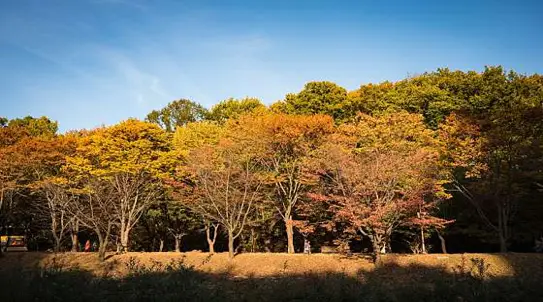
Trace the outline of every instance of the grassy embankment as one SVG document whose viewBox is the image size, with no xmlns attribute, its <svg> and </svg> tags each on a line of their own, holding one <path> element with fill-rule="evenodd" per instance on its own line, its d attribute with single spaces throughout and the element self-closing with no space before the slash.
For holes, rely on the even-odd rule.
<svg viewBox="0 0 543 302">
<path fill-rule="evenodd" d="M 334 255 L 240 254 L 232 261 L 228 261 L 227 254 L 187 253 L 130 253 L 122 255 L 112 255 L 103 263 L 98 262 L 96 255 L 85 253 L 48 254 L 40 253 L 8 254 L 0 260 L 0 301 L 7 301 L 77 301 L 295 301 L 543 301 L 543 255 L 525 254 L 386 255 L 382 266 L 376 267 L 365 258 Z"/>
</svg>

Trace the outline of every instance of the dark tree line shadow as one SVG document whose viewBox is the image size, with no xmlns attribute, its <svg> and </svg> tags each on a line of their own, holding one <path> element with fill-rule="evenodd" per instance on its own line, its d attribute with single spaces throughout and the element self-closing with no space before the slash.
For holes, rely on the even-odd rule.
<svg viewBox="0 0 543 302">
<path fill-rule="evenodd" d="M 123 277 L 110 276 L 107 272 L 102 276 L 96 276 L 85 270 L 68 268 L 59 263 L 51 263 L 47 267 L 23 270 L 16 266 L 0 270 L 0 301 L 256 301 L 260 302 L 271 301 L 543 301 L 543 275 L 533 273 L 542 270 L 542 257 L 530 267 L 530 263 L 515 263 L 515 257 L 510 265 L 515 268 L 529 268 L 516 270 L 512 276 L 496 277 L 488 273 L 489 265 L 479 258 L 466 258 L 462 264 L 450 270 L 418 264 L 404 266 L 394 263 L 386 263 L 370 271 L 360 271 L 356 276 L 337 272 L 293 274 L 287 272 L 265 277 L 250 276 L 246 277 L 237 277 L 226 271 L 222 273 L 204 273 L 181 261 L 164 264 L 158 262 L 148 265 L 141 264 L 134 258 L 125 263 L 128 274 Z"/>
</svg>

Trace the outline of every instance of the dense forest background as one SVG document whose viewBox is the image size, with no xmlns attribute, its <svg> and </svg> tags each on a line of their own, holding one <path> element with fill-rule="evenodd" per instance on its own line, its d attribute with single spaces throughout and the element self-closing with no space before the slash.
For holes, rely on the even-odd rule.
<svg viewBox="0 0 543 302">
<path fill-rule="evenodd" d="M 532 252 L 541 248 L 538 241 L 543 234 L 543 76 L 523 75 L 497 67 L 488 67 L 483 72 L 438 70 L 396 82 L 363 85 L 357 90 L 349 91 L 331 82 L 308 82 L 299 93 L 290 93 L 282 100 L 267 106 L 255 98 L 227 99 L 208 109 L 191 100 L 180 99 L 148 114 L 145 121 L 130 119 L 113 126 L 57 133 L 58 124 L 46 117 L 0 118 L 0 226 L 2 234 L 26 234 L 29 250 L 79 250 L 87 239 L 98 243 L 102 258 L 106 250 L 129 251 L 202 250 L 240 252 L 301 252 L 306 238 L 316 252 L 322 246 L 334 246 L 345 251 L 382 253 L 393 252 Z"/>
</svg>

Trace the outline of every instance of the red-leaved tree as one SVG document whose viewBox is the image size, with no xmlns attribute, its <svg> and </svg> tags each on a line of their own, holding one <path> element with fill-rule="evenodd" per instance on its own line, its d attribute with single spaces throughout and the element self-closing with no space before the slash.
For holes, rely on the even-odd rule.
<svg viewBox="0 0 543 302">
<path fill-rule="evenodd" d="M 338 133 L 330 137 L 329 144 L 321 150 L 316 169 L 322 180 L 322 192 L 309 195 L 315 200 L 329 203 L 329 209 L 333 214 L 333 220 L 329 226 L 340 224 L 345 227 L 345 232 L 355 235 L 361 234 L 371 241 L 376 262 L 380 262 L 380 254 L 387 251 L 392 233 L 400 226 L 411 224 L 422 225 L 423 230 L 431 224 L 443 224 L 441 219 L 431 219 L 429 208 L 436 206 L 432 202 L 437 199 L 447 197 L 442 186 L 443 182 L 439 161 L 439 146 L 432 131 L 425 128 L 421 116 L 404 113 L 376 117 L 362 115 L 355 124 L 341 127 Z"/>
</svg>

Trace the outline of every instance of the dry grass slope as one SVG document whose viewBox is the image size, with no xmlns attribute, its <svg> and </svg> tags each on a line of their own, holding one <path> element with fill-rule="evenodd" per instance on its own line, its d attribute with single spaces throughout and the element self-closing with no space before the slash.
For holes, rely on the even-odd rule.
<svg viewBox="0 0 543 302">
<path fill-rule="evenodd" d="M 17 300 L 12 293 L 16 291 L 27 293 L 23 300 L 47 300 L 53 297 L 58 301 L 70 300 L 79 295 L 78 300 L 132 301 L 155 300 L 160 296 L 162 301 L 340 301 L 543 301 L 543 254 L 474 254 L 386 255 L 382 266 L 376 267 L 366 258 L 358 256 L 349 257 L 329 254 L 297 255 L 261 253 L 237 255 L 233 261 L 229 261 L 226 253 L 213 254 L 193 252 L 189 253 L 130 253 L 110 256 L 103 264 L 99 262 L 96 253 L 67 253 L 57 254 L 33 253 L 7 254 L 0 262 L 0 275 L 2 284 L 13 291 L 0 291 L 1 300 Z M 81 296 L 81 292 L 91 292 L 89 296 Z"/>
<path fill-rule="evenodd" d="M 103 274 L 104 270 L 113 271 L 119 276 L 126 274 L 126 263 L 131 259 L 136 259 L 140 264 L 149 265 L 158 262 L 165 265 L 173 261 L 182 261 L 196 270 L 207 273 L 223 273 L 227 271 L 236 276 L 256 276 L 263 277 L 286 273 L 294 274 L 334 272 L 350 275 L 356 275 L 361 271 L 372 271 L 375 266 L 366 258 L 358 256 L 347 257 L 342 255 L 324 254 L 314 254 L 310 255 L 296 254 L 292 255 L 280 253 L 255 253 L 241 254 L 235 257 L 233 261 L 229 261 L 227 253 L 217 253 L 213 254 L 197 252 L 180 253 L 170 252 L 163 253 L 129 253 L 118 255 L 110 254 L 105 263 L 100 263 L 95 253 L 16 253 L 6 254 L 6 258 L 0 260 L 0 271 L 15 266 L 30 269 L 49 266 L 54 262 L 61 264 L 65 267 L 80 269 L 91 272 L 98 276 Z M 482 259 L 488 266 L 486 273 L 492 277 L 506 277 L 518 274 L 528 274 L 535 277 L 543 277 L 543 254 L 511 254 L 438 254 L 418 255 L 392 254 L 384 256 L 384 264 L 392 264 L 402 267 L 407 267 L 414 265 L 443 269 L 450 272 L 465 262 L 469 262 L 473 259 Z"/>
</svg>

